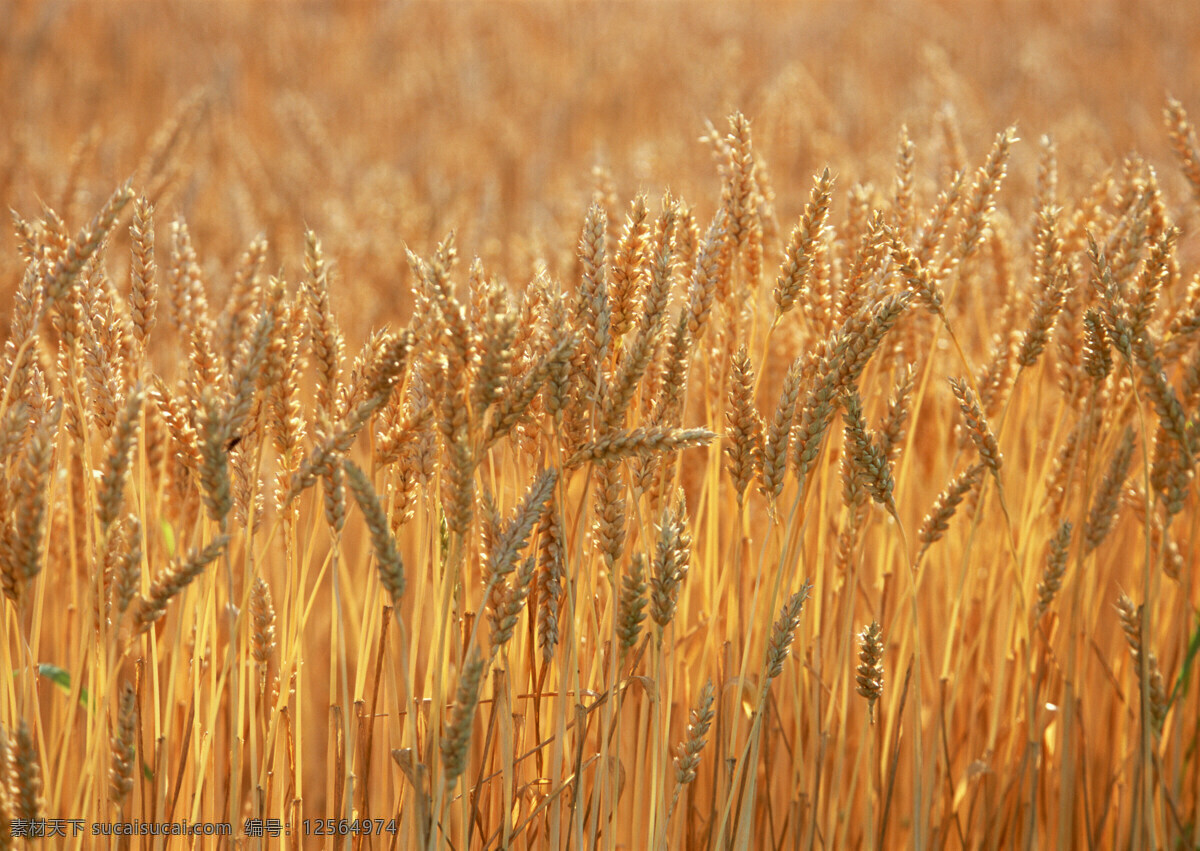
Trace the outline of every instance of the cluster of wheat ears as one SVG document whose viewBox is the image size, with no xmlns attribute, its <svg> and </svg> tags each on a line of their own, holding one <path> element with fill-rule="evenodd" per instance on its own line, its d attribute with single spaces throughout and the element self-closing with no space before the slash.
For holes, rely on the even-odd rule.
<svg viewBox="0 0 1200 851">
<path fill-rule="evenodd" d="M 1196 691 L 1188 676 L 1197 645 L 1194 470 L 1200 455 L 1200 278 L 1182 247 L 1200 195 L 1200 150 L 1182 105 L 1169 101 L 1164 122 L 1193 196 L 1169 204 L 1154 166 L 1130 154 L 1083 196 L 1059 197 L 1056 144 L 1000 131 L 981 165 L 950 143 L 935 197 L 917 197 L 917 145 L 902 130 L 892 185 L 845 189 L 824 169 L 790 232 L 774 213 L 775 188 L 742 114 L 707 132 L 723 191 L 707 212 L 674 195 L 621 202 L 601 185 L 583 219 L 574 268 L 555 276 L 543 262 L 513 286 L 460 257 L 453 233 L 426 257 L 408 252 L 413 312 L 406 328 L 376 330 L 351 357 L 336 315 L 353 309 L 316 233 L 277 270 L 261 237 L 240 256 L 225 305 L 215 305 L 186 221 L 157 210 L 139 186 L 125 184 L 77 231 L 50 209 L 13 217 L 24 267 L 3 352 L 0 700 L 0 847 L 14 846 L 13 826 L 40 818 L 154 822 L 282 820 L 292 847 L 308 847 L 306 819 L 382 820 L 343 839 L 355 847 L 900 847 L 1131 842 L 1153 846 L 1200 841 Z M 1011 150 L 1037 145 L 1036 187 L 1023 214 L 998 217 Z"/>
</svg>

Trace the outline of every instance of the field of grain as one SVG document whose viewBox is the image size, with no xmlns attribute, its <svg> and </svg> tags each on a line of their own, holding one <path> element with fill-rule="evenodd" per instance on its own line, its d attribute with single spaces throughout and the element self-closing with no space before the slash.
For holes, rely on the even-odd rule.
<svg viewBox="0 0 1200 851">
<path fill-rule="evenodd" d="M 0 2 L 0 201 L 13 212 L 0 237 L 0 629 L 0 847 L 451 849 L 1192 848 L 1200 846 L 1200 546 L 1200 142 L 1200 7 L 1170 2 L 522 3 Z M 196 836 L 148 835 L 186 821 Z"/>
</svg>

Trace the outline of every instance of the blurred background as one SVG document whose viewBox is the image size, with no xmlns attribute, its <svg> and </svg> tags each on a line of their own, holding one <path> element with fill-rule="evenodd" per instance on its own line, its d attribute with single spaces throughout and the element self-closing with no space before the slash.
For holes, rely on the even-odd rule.
<svg viewBox="0 0 1200 851">
<path fill-rule="evenodd" d="M 902 124 L 917 144 L 918 173 L 935 174 L 955 144 L 974 168 L 998 131 L 1014 121 L 1022 138 L 1010 168 L 1016 197 L 1036 175 L 1037 139 L 1050 133 L 1059 145 L 1064 196 L 1080 190 L 1132 149 L 1158 167 L 1167 186 L 1182 192 L 1160 116 L 1168 92 L 1200 115 L 1200 4 L 1185 2 L 508 3 L 360 2 L 94 2 L 3 0 L 0 29 L 0 201 L 27 217 L 50 205 L 76 231 L 124 178 L 153 197 L 162 221 L 186 217 L 218 302 L 237 257 L 256 233 L 268 235 L 273 261 L 295 276 L 305 226 L 315 229 L 342 274 L 367 285 L 375 300 L 351 336 L 382 319 L 402 319 L 408 275 L 404 246 L 426 254 L 449 230 L 456 230 L 461 253 L 518 285 L 529 279 L 534 257 L 563 272 L 593 191 L 618 199 L 615 216 L 640 189 L 655 198 L 668 188 L 708 217 L 720 191 L 711 147 L 701 141 L 708 120 L 725 133 L 725 116 L 739 108 L 751 119 L 755 144 L 775 189 L 778 219 L 789 229 L 807 199 L 813 174 L 829 164 L 843 189 L 872 179 L 889 186 Z M 10 228 L 0 231 L 0 306 L 22 271 Z M 919 202 L 932 198 L 933 183 L 917 187 Z"/>
</svg>

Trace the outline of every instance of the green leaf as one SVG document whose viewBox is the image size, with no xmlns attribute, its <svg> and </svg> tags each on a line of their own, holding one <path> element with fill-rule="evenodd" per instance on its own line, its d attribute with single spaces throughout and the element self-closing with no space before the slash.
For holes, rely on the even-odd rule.
<svg viewBox="0 0 1200 851">
<path fill-rule="evenodd" d="M 48 679 L 65 694 L 69 695 L 71 691 L 71 679 L 68 671 L 58 666 L 47 663 L 40 663 L 36 666 L 38 675 Z M 86 689 L 80 688 L 80 703 L 86 707 L 88 703 L 88 694 Z M 20 672 L 18 671 L 13 673 L 14 678 L 18 676 Z"/>
<path fill-rule="evenodd" d="M 38 674 L 50 680 L 60 688 L 65 693 L 69 694 L 71 689 L 69 672 L 57 666 L 45 663 L 42 663 L 37 666 Z"/>
<path fill-rule="evenodd" d="M 1181 669 L 1168 703 L 1168 709 L 1173 705 L 1183 690 L 1185 690 L 1190 679 L 1191 669 L 1197 654 L 1200 650 L 1200 622 L 1198 622 L 1197 627 L 1190 640 Z"/>
<path fill-rule="evenodd" d="M 176 551 L 176 540 L 173 528 L 169 522 L 165 519 L 160 521 L 160 527 L 164 540 L 167 551 L 168 558 L 174 558 Z"/>
</svg>

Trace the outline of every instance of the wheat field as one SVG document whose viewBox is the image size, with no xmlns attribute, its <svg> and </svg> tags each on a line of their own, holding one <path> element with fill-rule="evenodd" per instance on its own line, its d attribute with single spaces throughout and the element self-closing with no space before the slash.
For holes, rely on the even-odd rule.
<svg viewBox="0 0 1200 851">
<path fill-rule="evenodd" d="M 0 2 L 0 198 L 12 215 L 0 238 L 0 464 L 0 848 L 591 849 L 1200 848 L 1200 591 L 1196 473 L 1200 442 L 1200 11 L 1185 3 L 504 3 Z"/>
</svg>

